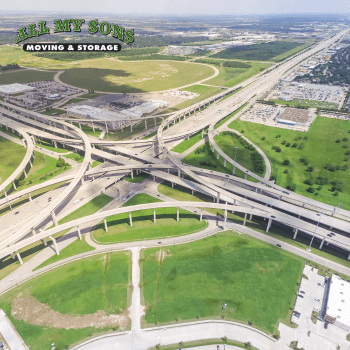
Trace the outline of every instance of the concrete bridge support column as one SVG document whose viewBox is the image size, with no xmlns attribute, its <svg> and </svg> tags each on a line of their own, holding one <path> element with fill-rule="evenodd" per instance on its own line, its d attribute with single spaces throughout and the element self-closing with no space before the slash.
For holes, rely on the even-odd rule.
<svg viewBox="0 0 350 350">
<path fill-rule="evenodd" d="M 57 255 L 59 255 L 59 249 L 57 244 L 56 239 L 51 236 L 48 237 L 53 241 L 53 242 L 55 250 Z"/>
<path fill-rule="evenodd" d="M 92 127 L 94 133 L 95 131 L 95 130 L 93 122 L 92 121 Z"/>
<path fill-rule="evenodd" d="M 203 211 L 201 208 L 200 215 L 200 221 L 202 221 Z"/>
<path fill-rule="evenodd" d="M 105 231 L 108 232 L 108 228 L 106 218 L 104 218 L 104 221 Z"/>
<path fill-rule="evenodd" d="M 323 244 L 325 240 L 325 238 L 323 238 L 320 245 L 319 249 L 322 249 Z"/>
<path fill-rule="evenodd" d="M 84 184 L 84 174 L 81 179 L 81 186 L 85 185 Z"/>
<path fill-rule="evenodd" d="M 55 226 L 57 227 L 58 225 L 57 220 L 54 209 L 51 213 L 52 220 Z"/>
<path fill-rule="evenodd" d="M 13 260 L 14 258 L 15 260 L 15 254 L 14 253 L 10 253 Z"/>
<path fill-rule="evenodd" d="M 82 129 L 81 127 L 81 123 L 77 123 L 79 124 L 79 128 Z"/>
<path fill-rule="evenodd" d="M 245 213 L 243 225 L 244 227 L 246 224 L 247 213 Z"/>
<path fill-rule="evenodd" d="M 132 226 L 132 215 L 130 211 L 129 214 L 130 226 Z"/>
<path fill-rule="evenodd" d="M 33 226 L 31 229 L 31 234 L 34 236 L 36 233 L 35 229 Z"/>
<path fill-rule="evenodd" d="M 24 172 L 23 170 L 25 177 L 26 179 L 28 177 L 26 172 L 24 168 Z"/>
<path fill-rule="evenodd" d="M 224 214 L 224 224 L 226 227 L 227 219 L 227 209 L 225 209 Z"/>
<path fill-rule="evenodd" d="M 192 189 L 191 188 L 192 196 L 194 194 L 194 190 Z"/>
<path fill-rule="evenodd" d="M 177 221 L 179 221 L 179 207 L 177 207 Z"/>
<path fill-rule="evenodd" d="M 217 192 L 217 203 L 221 202 L 220 201 L 220 194 L 221 193 Z"/>
<path fill-rule="evenodd" d="M 156 126 L 156 118 L 154 118 L 154 126 Z"/>
<path fill-rule="evenodd" d="M 172 181 L 171 185 L 172 183 L 172 189 L 174 187 L 174 183 Z"/>
<path fill-rule="evenodd" d="M 153 218 L 154 223 L 156 223 L 156 210 L 154 207 Z"/>
<path fill-rule="evenodd" d="M 16 254 L 19 261 L 22 266 L 23 264 L 23 262 L 20 255 L 18 251 L 16 251 Z"/>
<path fill-rule="evenodd" d="M 17 188 L 14 181 L 12 183 L 15 190 L 17 189 Z"/>
<path fill-rule="evenodd" d="M 203 139 L 204 135 L 204 129 L 202 129 L 202 134 L 201 136 Z"/>
<path fill-rule="evenodd" d="M 55 140 L 54 143 L 55 148 L 57 148 L 57 142 Z"/>
<path fill-rule="evenodd" d="M 252 220 L 253 216 L 253 214 L 250 214 L 249 220 Z M 251 208 L 254 209 L 254 207 Z"/>
<path fill-rule="evenodd" d="M 155 182 L 156 178 L 153 174 L 153 182 L 154 180 Z"/>
<path fill-rule="evenodd" d="M 145 119 L 145 128 L 147 131 L 147 119 Z"/>
<path fill-rule="evenodd" d="M 297 236 L 298 230 L 299 229 L 295 229 L 295 232 L 293 238 L 295 240 Z"/>
<path fill-rule="evenodd" d="M 79 225 L 77 227 L 77 233 L 80 240 L 82 240 L 82 237 Z"/>
<path fill-rule="evenodd" d="M 226 167 L 226 159 L 224 159 L 224 167 Z"/>
<path fill-rule="evenodd" d="M 181 178 L 181 171 L 182 170 L 178 169 L 178 177 Z"/>
<path fill-rule="evenodd" d="M 233 166 L 233 171 L 232 175 L 236 174 L 235 173 L 235 168 L 237 167 Z"/>
<path fill-rule="evenodd" d="M 245 173 L 245 181 L 247 178 L 247 173 Z"/>
<path fill-rule="evenodd" d="M 266 232 L 268 232 L 271 226 L 272 220 L 270 217 L 268 223 L 266 230 Z"/>
<path fill-rule="evenodd" d="M 133 170 L 132 168 L 130 175 L 131 175 L 131 179 L 135 178 L 134 177 L 133 174 Z"/>
<path fill-rule="evenodd" d="M 349 253 L 348 260 L 350 260 L 350 255 Z"/>
<path fill-rule="evenodd" d="M 43 238 L 42 241 L 45 247 L 46 245 L 47 247 L 47 243 L 46 238 Z"/>
<path fill-rule="evenodd" d="M 217 154 L 217 159 L 219 159 L 219 155 L 220 156 L 218 151 Z"/>
</svg>

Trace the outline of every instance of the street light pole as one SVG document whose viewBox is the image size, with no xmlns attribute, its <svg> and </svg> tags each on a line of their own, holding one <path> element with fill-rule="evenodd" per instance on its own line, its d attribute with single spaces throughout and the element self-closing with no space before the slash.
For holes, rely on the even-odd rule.
<svg viewBox="0 0 350 350">
<path fill-rule="evenodd" d="M 313 235 L 309 246 L 307 250 L 309 251 L 311 250 L 311 246 L 313 242 L 316 232 L 320 222 L 321 217 L 323 213 L 321 212 L 318 214 L 316 215 L 319 215 L 319 219 L 317 225 L 316 224 L 314 235 Z"/>
</svg>

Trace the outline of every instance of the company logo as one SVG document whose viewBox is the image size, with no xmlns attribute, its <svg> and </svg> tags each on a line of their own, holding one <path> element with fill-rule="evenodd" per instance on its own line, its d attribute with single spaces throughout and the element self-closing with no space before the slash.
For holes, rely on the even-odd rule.
<svg viewBox="0 0 350 350">
<path fill-rule="evenodd" d="M 78 44 L 65 44 L 26 44 L 22 47 L 26 51 L 105 51 L 120 51 L 122 45 L 118 44 L 86 44 L 82 45 Z M 88 33 L 93 34 L 100 33 L 105 36 L 109 35 L 125 43 L 130 43 L 134 42 L 134 30 L 132 29 L 127 30 L 123 27 L 105 21 L 100 23 L 96 20 L 90 20 L 88 23 Z M 50 28 L 47 27 L 46 21 L 42 21 L 37 24 L 31 24 L 18 30 L 18 36 L 16 42 L 17 44 L 29 38 L 36 37 L 46 34 L 50 34 Z M 81 32 L 81 28 L 85 21 L 84 19 L 59 19 L 54 21 L 54 33 L 75 32 Z"/>
</svg>

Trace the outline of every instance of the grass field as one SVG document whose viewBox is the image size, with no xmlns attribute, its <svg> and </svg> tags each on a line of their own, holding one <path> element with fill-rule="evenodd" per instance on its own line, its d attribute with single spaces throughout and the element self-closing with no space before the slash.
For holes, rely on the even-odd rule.
<svg viewBox="0 0 350 350">
<path fill-rule="evenodd" d="M 251 66 L 251 68 L 238 68 L 224 67 L 222 61 L 220 67 L 218 67 L 220 72 L 219 75 L 205 82 L 207 84 L 214 85 L 218 86 L 231 87 L 238 84 L 259 73 L 264 69 L 270 67 L 270 64 L 266 63 L 249 63 Z"/>
<path fill-rule="evenodd" d="M 248 60 L 273 61 L 278 62 L 306 48 L 312 44 L 314 40 L 306 42 L 304 44 L 292 41 L 284 40 L 279 40 L 273 42 L 263 43 L 246 46 L 239 46 L 232 48 L 226 49 L 211 56 L 214 58 L 235 59 Z"/>
<path fill-rule="evenodd" d="M 66 113 L 66 111 L 65 110 L 57 109 L 51 109 L 47 111 L 46 110 L 42 112 L 39 112 L 42 114 L 52 116 L 50 115 L 56 114 L 58 115 Z"/>
<path fill-rule="evenodd" d="M 92 248 L 87 242 L 86 244 L 85 236 L 82 236 L 82 240 L 78 239 L 77 239 L 72 243 L 60 251 L 60 255 L 54 255 L 34 269 L 34 271 L 41 268 L 54 263 L 61 260 L 68 258 L 75 255 L 87 252 L 94 250 L 93 246 Z"/>
<path fill-rule="evenodd" d="M 34 155 L 35 157 L 32 161 L 33 166 L 28 165 L 26 168 L 28 178 L 25 178 L 22 173 L 15 181 L 17 182 L 17 191 L 22 190 L 36 184 L 41 183 L 70 169 L 70 165 L 63 167 L 56 167 L 57 159 L 48 156 L 34 150 Z M 12 187 L 12 185 L 9 185 L 8 188 Z"/>
<path fill-rule="evenodd" d="M 211 76 L 214 72 L 212 68 L 201 64 L 177 62 L 173 61 L 149 61 L 127 62 L 120 62 L 104 58 L 99 59 L 79 61 L 73 64 L 66 63 L 59 66 L 60 70 L 66 71 L 59 76 L 62 82 L 81 88 L 98 91 L 127 93 L 132 92 L 138 92 L 157 91 L 174 88 L 192 83 Z M 50 69 L 50 66 L 45 65 L 45 69 Z M 53 68 L 58 68 L 56 63 Z M 88 75 L 89 79 L 85 79 Z"/>
<path fill-rule="evenodd" d="M 245 323 L 251 322 L 256 327 L 268 333 L 277 333 L 278 321 L 287 317 L 295 297 L 297 287 L 296 283 L 300 281 L 303 268 L 303 263 L 289 254 L 277 248 L 248 236 L 226 231 L 196 242 L 163 248 L 148 249 L 141 252 L 141 260 L 142 278 L 141 285 L 145 303 L 147 310 L 144 319 L 147 324 L 164 323 L 201 318 L 212 318 L 224 315 L 225 319 L 238 320 Z M 222 310 L 223 304 L 227 302 L 227 310 Z"/>
<path fill-rule="evenodd" d="M 0 136 L 0 156 L 1 160 L 0 173 L 0 184 L 4 182 L 15 170 L 19 166 L 23 159 L 26 153 L 26 148 L 20 145 L 5 138 Z"/>
<path fill-rule="evenodd" d="M 47 141 L 41 140 L 38 139 L 37 145 L 40 147 L 44 148 L 53 152 L 60 153 L 65 153 L 69 152 L 69 150 L 65 148 L 61 147 L 63 148 L 59 147 L 62 145 L 59 143 L 57 143 L 57 148 L 51 143 Z"/>
<path fill-rule="evenodd" d="M 199 131 L 199 132 L 193 135 L 187 140 L 187 139 L 183 141 L 179 144 L 175 146 L 172 150 L 173 151 L 178 153 L 182 153 L 189 149 L 190 148 L 202 139 L 202 131 Z M 207 129 L 204 131 L 207 132 Z M 205 138 L 205 135 L 204 136 Z"/>
<path fill-rule="evenodd" d="M 150 176 L 149 174 L 142 172 L 138 175 L 137 176 L 135 171 L 132 179 L 131 176 L 131 175 L 126 176 L 122 179 L 124 180 L 133 183 L 139 183 L 141 182 Z"/>
<path fill-rule="evenodd" d="M 334 103 L 312 100 L 305 100 L 295 99 L 291 101 L 287 101 L 276 99 L 271 99 L 268 101 L 273 101 L 277 104 L 285 105 L 293 107 L 302 106 L 304 106 L 310 108 L 338 108 L 338 104 Z"/>
<path fill-rule="evenodd" d="M 208 142 L 207 142 L 195 150 L 182 159 L 182 162 L 201 168 L 212 170 L 232 175 L 233 169 L 232 164 L 227 163 L 225 168 L 224 164 L 224 160 L 221 156 L 218 160 L 215 152 L 215 155 L 211 149 Z M 235 147 L 239 147 L 237 151 L 236 161 L 248 169 L 252 171 L 254 170 L 253 162 L 251 158 L 252 152 L 241 146 L 237 139 L 232 138 L 231 136 L 221 133 L 213 138 L 219 147 L 229 156 L 233 159 L 235 159 L 236 150 Z M 235 175 L 242 178 L 245 176 L 244 172 L 236 168 Z M 263 175 L 264 171 L 259 175 Z"/>
<path fill-rule="evenodd" d="M 205 228 L 207 224 L 205 221 L 200 222 L 198 215 L 192 214 L 185 210 L 180 209 L 180 219 L 178 223 L 176 220 L 176 207 L 172 208 L 168 208 L 156 209 L 157 221 L 153 224 L 153 209 L 148 209 L 132 213 L 132 226 L 129 225 L 129 213 L 115 215 L 107 218 L 108 232 L 105 231 L 103 221 L 93 229 L 92 237 L 98 242 L 103 243 L 110 243 L 127 241 L 128 242 L 140 240 L 180 236 L 201 230 Z M 149 203 L 162 202 L 158 199 L 145 194 L 137 194 L 122 206 L 125 207 L 140 204 Z"/>
<path fill-rule="evenodd" d="M 228 126 L 239 131 L 244 130 L 244 135 L 255 144 L 263 150 L 270 160 L 272 167 L 272 175 L 276 177 L 276 183 L 285 188 L 289 185 L 296 184 L 296 192 L 308 197 L 336 206 L 341 202 L 344 209 L 350 209 L 350 175 L 347 167 L 349 165 L 349 156 L 345 154 L 350 147 L 350 124 L 346 121 L 320 117 L 317 117 L 308 132 L 291 131 L 285 129 L 269 127 L 264 125 L 236 120 Z M 304 183 L 305 180 L 317 181 L 317 177 L 323 177 L 328 179 L 328 184 L 320 186 L 316 184 L 311 186 Z M 340 181 L 343 185 L 343 191 L 331 191 L 332 181 Z M 330 171 L 324 168 L 328 164 L 332 164 L 334 167 L 339 166 L 339 170 Z M 276 145 L 281 148 L 282 152 L 277 152 L 271 148 Z M 299 160 L 304 158 L 309 162 L 307 166 Z M 284 160 L 290 160 L 288 167 L 283 165 Z M 310 187 L 314 188 L 315 192 L 311 193 L 307 191 Z M 314 167 L 312 171 L 307 171 L 310 166 Z M 335 192 L 339 192 L 339 196 L 335 196 Z M 276 139 L 276 135 L 282 136 Z M 295 143 L 298 147 L 292 147 Z M 285 141 L 285 146 L 281 143 Z M 290 147 L 285 147 L 289 143 Z M 288 173 L 284 173 L 287 168 Z M 264 141 L 261 137 L 265 137 Z"/>
<path fill-rule="evenodd" d="M 23 83 L 27 83 L 31 82 L 40 81 L 53 80 L 53 78 L 55 74 L 55 72 L 49 72 L 33 70 L 26 70 L 24 71 L 14 71 L 10 73 L 6 73 L 0 74 L 0 80 L 1 84 Z"/>
<path fill-rule="evenodd" d="M 298 234 L 295 240 L 293 238 L 294 234 L 291 228 L 289 227 L 272 224 L 268 233 L 266 233 L 266 221 L 258 217 L 253 216 L 252 220 L 250 220 L 248 215 L 246 222 L 246 226 L 254 230 L 288 243 L 304 250 L 310 245 L 310 237 Z M 195 192 L 192 196 L 190 189 L 174 184 L 174 188 L 172 188 L 170 183 L 164 182 L 158 186 L 157 190 L 161 193 L 169 197 L 179 201 L 190 201 L 205 202 L 212 201 L 212 198 L 199 192 Z M 329 245 L 324 245 L 320 251 L 319 247 L 321 242 L 319 239 L 315 238 L 311 247 L 311 253 L 325 258 L 350 268 L 350 261 L 348 261 L 348 251 L 340 251 Z M 243 225 L 244 215 L 237 212 L 234 214 L 228 211 L 228 219 L 233 222 Z M 206 208 L 205 211 L 215 215 L 222 219 L 225 215 L 223 210 L 212 209 Z M 329 276 L 331 274 L 330 269 L 327 269 L 321 266 L 321 271 L 328 271 Z M 350 280 L 348 276 L 343 276 L 344 279 Z M 309 260 L 308 263 L 317 266 Z"/>
<path fill-rule="evenodd" d="M 95 130 L 95 132 L 92 126 L 80 123 L 80 126 L 79 125 L 79 123 L 73 122 L 73 125 L 77 127 L 82 127 L 81 128 L 81 130 L 85 133 L 91 136 L 97 137 L 98 138 L 101 134 L 103 132 L 96 127 Z M 104 139 L 106 136 L 105 134 Z M 96 126 L 95 124 L 94 126 Z"/>
<path fill-rule="evenodd" d="M 72 159 L 78 162 L 78 163 L 82 163 L 84 159 L 84 156 L 81 155 L 77 153 L 72 152 L 74 153 L 65 154 L 64 157 Z"/>
<path fill-rule="evenodd" d="M 68 329 L 33 325 L 17 319 L 11 315 L 12 305 L 12 300 L 22 292 L 22 296 L 28 292 L 40 302 L 63 314 L 74 316 L 91 314 L 103 309 L 107 314 L 114 313 L 119 313 L 129 307 L 131 290 L 128 286 L 131 278 L 131 261 L 129 253 L 121 252 L 110 254 L 103 254 L 68 264 L 32 279 L 0 297 L 0 307 L 4 310 L 18 332 L 29 347 L 33 350 L 39 350 L 50 348 L 51 343 L 55 343 L 57 349 L 63 349 L 67 346 L 82 340 L 112 330 L 108 328 L 99 328 L 90 327 L 79 329 Z"/>
<path fill-rule="evenodd" d="M 1 46 L 0 49 L 0 65 L 6 65 L 11 63 L 15 63 L 16 62 L 12 62 L 22 56 L 22 55 L 26 53 L 19 47 Z"/>
</svg>

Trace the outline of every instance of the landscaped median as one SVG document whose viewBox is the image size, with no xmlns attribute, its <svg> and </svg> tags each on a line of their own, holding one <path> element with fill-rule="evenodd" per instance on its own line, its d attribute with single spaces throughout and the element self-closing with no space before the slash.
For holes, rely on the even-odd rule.
<svg viewBox="0 0 350 350">
<path fill-rule="evenodd" d="M 130 226 L 129 213 L 114 215 L 107 218 L 108 233 L 105 231 L 104 222 L 99 223 L 94 229 L 91 236 L 96 243 L 107 244 L 151 239 L 175 237 L 192 233 L 202 230 L 207 227 L 206 220 L 200 221 L 199 216 L 182 209 L 179 210 L 179 221 L 176 220 L 177 214 L 177 206 L 181 206 L 181 203 L 174 203 L 174 208 L 162 208 L 156 209 L 156 223 L 153 222 L 153 209 L 149 209 L 132 212 L 132 226 Z M 147 194 L 137 194 L 122 206 L 125 207 L 141 204 L 161 202 L 162 201 Z"/>
</svg>

